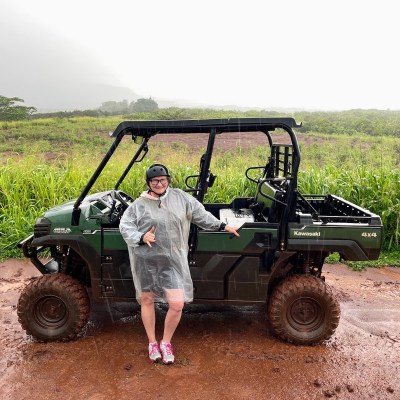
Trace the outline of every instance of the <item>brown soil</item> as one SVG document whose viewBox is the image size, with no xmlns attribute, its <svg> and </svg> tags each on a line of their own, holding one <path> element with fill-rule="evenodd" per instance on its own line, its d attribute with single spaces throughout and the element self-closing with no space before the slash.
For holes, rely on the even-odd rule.
<svg viewBox="0 0 400 400">
<path fill-rule="evenodd" d="M 314 347 L 294 346 L 280 341 L 270 332 L 263 307 L 217 307 L 193 305 L 187 307 L 174 338 L 174 344 L 177 361 L 171 366 L 150 363 L 147 358 L 145 335 L 137 305 L 118 303 L 93 304 L 89 323 L 79 339 L 69 343 L 37 343 L 23 332 L 17 320 L 16 306 L 21 289 L 32 279 L 39 274 L 28 261 L 8 260 L 0 264 L 0 351 L 2 355 L 0 363 L 0 398 L 6 400 L 41 399 L 165 399 L 322 399 L 326 398 L 349 399 L 400 399 L 400 270 L 393 268 L 371 269 L 361 272 L 352 272 L 343 265 L 325 265 L 326 282 L 333 287 L 341 303 L 342 316 L 336 333 L 326 344 Z M 159 308 L 157 312 L 159 334 L 165 309 Z"/>
<path fill-rule="evenodd" d="M 228 151 L 237 148 L 241 148 L 242 150 L 251 149 L 258 146 L 269 145 L 265 134 L 258 132 L 250 132 L 246 133 L 237 133 L 221 134 L 216 136 L 214 151 Z M 155 142 L 166 143 L 170 146 L 175 144 L 177 146 L 177 150 L 180 150 L 178 143 L 186 145 L 191 151 L 195 151 L 203 149 L 206 150 L 207 146 L 208 134 L 192 134 L 188 135 L 176 134 L 170 134 L 166 135 L 159 135 L 154 138 L 153 146 Z M 332 138 L 320 138 L 300 133 L 296 133 L 297 138 L 300 145 L 304 144 L 308 145 L 318 141 L 319 142 L 327 140 L 333 142 Z M 274 133 L 273 137 L 274 143 L 287 144 L 291 142 L 287 133 Z"/>
</svg>

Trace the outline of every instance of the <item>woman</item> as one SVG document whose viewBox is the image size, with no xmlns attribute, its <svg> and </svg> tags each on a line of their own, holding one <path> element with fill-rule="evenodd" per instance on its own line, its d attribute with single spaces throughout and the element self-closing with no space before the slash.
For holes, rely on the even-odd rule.
<svg viewBox="0 0 400 400">
<path fill-rule="evenodd" d="M 204 229 L 213 230 L 223 230 L 239 236 L 236 229 L 221 222 L 210 213 L 205 210 L 203 205 L 192 196 L 181 190 L 169 187 L 171 178 L 167 168 L 160 164 L 154 164 L 146 171 L 146 180 L 149 190 L 144 192 L 128 208 L 121 219 L 120 230 L 128 246 L 137 299 L 141 306 L 141 316 L 149 341 L 149 359 L 154 362 L 161 360 L 165 365 L 174 363 L 174 357 L 171 339 L 180 321 L 184 303 L 193 301 L 193 286 L 187 258 L 188 254 L 188 241 L 190 224 L 193 223 Z M 159 346 L 155 336 L 155 302 L 163 302 L 169 305 L 164 324 L 163 338 Z"/>
</svg>

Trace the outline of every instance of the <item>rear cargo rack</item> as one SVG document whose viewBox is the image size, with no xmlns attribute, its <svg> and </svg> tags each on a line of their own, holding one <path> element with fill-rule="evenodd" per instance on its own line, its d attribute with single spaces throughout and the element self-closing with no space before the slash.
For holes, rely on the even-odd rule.
<svg viewBox="0 0 400 400">
<path fill-rule="evenodd" d="M 324 223 L 334 222 L 335 223 L 362 223 L 375 225 L 375 219 L 379 225 L 380 223 L 380 219 L 377 215 L 366 210 L 340 197 L 330 194 L 324 195 L 307 194 L 298 196 L 301 200 L 298 204 L 303 213 L 311 212 L 313 219 L 318 220 Z"/>
</svg>

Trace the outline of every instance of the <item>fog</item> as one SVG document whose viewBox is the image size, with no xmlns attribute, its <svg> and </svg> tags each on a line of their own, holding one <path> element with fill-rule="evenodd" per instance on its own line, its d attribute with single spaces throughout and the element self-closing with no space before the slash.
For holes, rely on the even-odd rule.
<svg viewBox="0 0 400 400">
<path fill-rule="evenodd" d="M 97 59 L 94 54 L 75 43 L 69 41 L 60 35 L 12 10 L 7 10 L 7 13 L 0 13 L 0 28 L 1 32 L 0 51 L 1 56 L 0 71 L 0 94 L 9 97 L 18 97 L 24 99 L 26 105 L 31 105 L 42 111 L 85 109 L 98 108 L 103 101 L 128 99 L 130 101 L 137 99 L 138 95 L 128 88 L 118 87 L 117 80 L 109 69 L 102 65 L 102 60 Z"/>
<path fill-rule="evenodd" d="M 279 2 L 267 0 L 252 0 L 245 2 L 238 0 L 167 0 L 140 1 L 136 0 L 71 0 L 67 2 L 50 0 L 0 0 L 0 95 L 22 97 L 28 105 L 43 109 L 81 109 L 99 107 L 103 101 L 151 97 L 161 104 L 216 106 L 280 109 L 339 110 L 357 108 L 400 109 L 400 81 L 398 77 L 400 58 L 397 51 L 400 34 L 396 1 L 388 0 L 322 2 L 318 0 L 283 0 Z"/>
</svg>

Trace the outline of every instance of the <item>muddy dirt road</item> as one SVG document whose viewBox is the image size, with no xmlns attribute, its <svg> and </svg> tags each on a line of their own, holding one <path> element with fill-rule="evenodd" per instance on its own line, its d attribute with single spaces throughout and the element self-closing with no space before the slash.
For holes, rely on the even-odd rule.
<svg viewBox="0 0 400 400">
<path fill-rule="evenodd" d="M 22 287 L 39 273 L 26 261 L 9 260 L 0 264 L 0 398 L 4 400 L 85 399 L 95 400 L 112 399 L 244 399 L 400 399 L 400 270 L 394 268 L 372 269 L 362 272 L 349 271 L 345 265 L 326 265 L 324 269 L 327 282 L 333 286 L 340 300 L 342 315 L 338 330 L 327 344 L 314 347 L 295 346 L 280 342 L 270 332 L 262 307 L 210 307 L 191 305 L 186 309 L 174 340 L 177 362 L 171 366 L 152 364 L 147 360 L 145 335 L 137 306 L 130 304 L 93 304 L 89 323 L 82 337 L 71 343 L 36 343 L 22 331 L 17 321 L 16 304 Z M 160 308 L 156 313 L 159 320 L 166 310 Z"/>
</svg>

